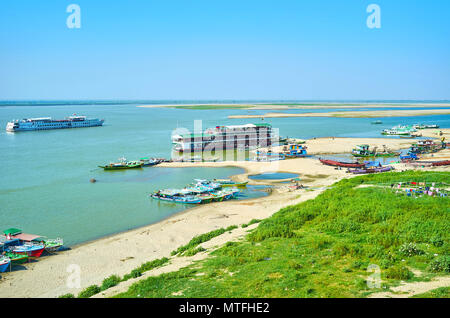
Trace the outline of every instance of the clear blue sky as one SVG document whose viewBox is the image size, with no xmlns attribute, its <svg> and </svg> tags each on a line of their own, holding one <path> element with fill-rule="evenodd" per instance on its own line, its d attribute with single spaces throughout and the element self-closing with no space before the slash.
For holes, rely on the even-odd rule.
<svg viewBox="0 0 450 318">
<path fill-rule="evenodd" d="M 157 0 L 110 1 L 96 0 L 21 0 L 2 0 L 0 4 L 0 99 L 271 99 L 318 99 L 325 100 L 356 99 L 450 99 L 450 1 L 446 0 L 328 0 L 290 1 L 276 0 Z M 71 2 L 81 6 L 81 29 L 67 29 L 66 24 L 66 8 Z M 366 8 L 371 2 L 381 6 L 381 29 L 368 29 Z"/>
</svg>

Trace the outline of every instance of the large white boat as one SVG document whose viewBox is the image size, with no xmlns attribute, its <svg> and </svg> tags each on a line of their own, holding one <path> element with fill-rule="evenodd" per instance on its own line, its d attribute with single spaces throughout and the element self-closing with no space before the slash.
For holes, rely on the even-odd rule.
<svg viewBox="0 0 450 318">
<path fill-rule="evenodd" d="M 10 132 L 23 131 L 45 130 L 52 129 L 75 128 L 102 126 L 104 121 L 103 119 L 96 119 L 98 118 L 90 119 L 85 116 L 78 116 L 75 114 L 73 115 L 61 120 L 54 120 L 50 117 L 38 118 L 32 118 L 19 120 L 15 120 L 7 123 L 6 130 Z"/>
<path fill-rule="evenodd" d="M 278 141 L 278 136 L 275 136 L 271 124 L 251 124 L 241 125 L 217 126 L 214 128 L 209 128 L 200 133 L 191 133 L 180 135 L 176 135 L 172 136 L 172 141 L 174 145 L 174 150 L 178 152 L 198 152 L 211 151 L 234 150 L 246 150 L 259 147 L 269 147 Z"/>
</svg>

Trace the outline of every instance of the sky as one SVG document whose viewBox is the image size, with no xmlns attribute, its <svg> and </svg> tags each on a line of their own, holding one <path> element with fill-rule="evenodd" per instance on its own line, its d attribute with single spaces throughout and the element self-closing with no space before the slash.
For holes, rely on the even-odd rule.
<svg viewBox="0 0 450 318">
<path fill-rule="evenodd" d="M 210 99 L 253 100 L 450 100 L 450 0 L 339 0 L 292 0 L 156 0 L 109 1 L 99 0 L 1 0 L 0 5 L 0 100 L 65 100 L 106 99 L 205 100 Z M 371 4 L 377 4 L 381 11 L 381 28 L 368 28 L 366 7 Z M 70 14 L 65 11 L 70 4 L 79 4 L 81 28 L 68 28 L 66 22 Z"/>
</svg>

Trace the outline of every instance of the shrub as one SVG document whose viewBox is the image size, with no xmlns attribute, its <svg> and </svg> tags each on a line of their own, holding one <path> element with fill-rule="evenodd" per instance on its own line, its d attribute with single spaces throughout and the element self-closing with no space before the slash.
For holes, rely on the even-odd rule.
<svg viewBox="0 0 450 318">
<path fill-rule="evenodd" d="M 436 246 L 434 247 L 439 247 L 443 246 L 444 242 L 440 236 L 436 236 L 432 237 L 430 241 L 432 245 Z"/>
<path fill-rule="evenodd" d="M 414 275 L 409 269 L 404 266 L 393 266 L 386 270 L 386 277 L 390 279 L 402 280 L 406 280 L 411 279 Z"/>
<path fill-rule="evenodd" d="M 67 294 L 65 294 L 58 297 L 59 298 L 75 298 L 75 296 L 73 294 L 69 293 Z"/>
<path fill-rule="evenodd" d="M 420 250 L 415 243 L 406 243 L 400 246 L 402 247 L 399 248 L 399 252 L 404 255 L 410 257 L 416 255 L 420 255 L 424 254 L 424 251 Z"/>
<path fill-rule="evenodd" d="M 249 223 L 245 224 L 241 224 L 243 225 L 240 227 L 245 228 L 253 224 L 261 222 L 261 220 L 259 219 L 252 219 Z"/>
<path fill-rule="evenodd" d="M 206 251 L 207 250 L 202 247 L 197 247 L 199 248 L 192 248 L 186 251 L 181 255 L 185 256 L 193 256 L 200 252 Z"/>
<path fill-rule="evenodd" d="M 433 260 L 430 264 L 430 269 L 435 272 L 445 272 L 450 273 L 450 256 L 442 256 Z"/>
<path fill-rule="evenodd" d="M 154 260 L 143 264 L 138 268 L 136 270 L 140 271 L 142 273 L 153 269 L 157 267 L 159 267 L 163 265 L 169 261 L 169 259 L 165 257 L 162 257 L 164 258 Z"/>
<path fill-rule="evenodd" d="M 99 286 L 95 285 L 91 285 L 79 293 L 78 298 L 89 298 L 94 295 L 100 292 L 101 292 L 101 288 Z"/>
<path fill-rule="evenodd" d="M 225 229 L 223 228 L 211 231 L 207 233 L 197 236 L 196 236 L 187 244 L 178 248 L 178 249 L 171 252 L 172 257 L 173 256 L 179 254 L 181 254 L 187 250 L 195 247 L 200 244 L 210 240 L 215 237 L 232 230 L 238 228 L 236 227 L 238 226 L 234 225 L 226 228 Z"/>
<path fill-rule="evenodd" d="M 136 278 L 142 276 L 142 272 L 138 269 L 136 269 L 132 270 L 129 274 L 124 275 L 123 279 L 122 280 L 122 281 L 126 281 L 132 278 Z"/>
<path fill-rule="evenodd" d="M 119 276 L 115 275 L 112 275 L 107 278 L 103 280 L 101 287 L 101 289 L 102 291 L 110 288 L 115 286 L 119 284 L 121 280 Z"/>
</svg>

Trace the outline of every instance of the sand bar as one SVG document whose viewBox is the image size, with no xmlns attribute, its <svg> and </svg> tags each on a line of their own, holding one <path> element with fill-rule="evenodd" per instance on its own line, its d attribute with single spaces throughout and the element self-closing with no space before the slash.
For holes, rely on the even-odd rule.
<svg viewBox="0 0 450 318">
<path fill-rule="evenodd" d="M 136 107 L 147 108 L 181 108 L 192 109 L 201 108 L 207 106 L 211 106 L 210 108 L 226 109 L 227 108 L 244 108 L 257 110 L 264 109 L 268 110 L 273 109 L 283 110 L 290 109 L 335 109 L 348 108 L 352 109 L 365 108 L 427 108 L 446 107 L 450 107 L 450 103 L 366 103 L 300 103 L 296 104 L 294 103 L 290 104 L 276 103 L 271 104 L 265 103 L 251 103 L 247 104 L 241 103 L 237 104 L 215 103 L 197 103 L 193 104 L 163 104 L 143 105 L 139 105 Z"/>
<path fill-rule="evenodd" d="M 423 116 L 428 115 L 445 115 L 450 114 L 450 109 L 427 109 L 423 110 L 388 110 L 366 111 L 349 111 L 333 112 L 311 113 L 290 114 L 288 113 L 267 113 L 263 115 L 231 115 L 227 117 L 231 119 L 242 118 L 279 118 L 302 117 L 329 117 L 352 118 L 372 118 L 395 117 Z"/>
</svg>

